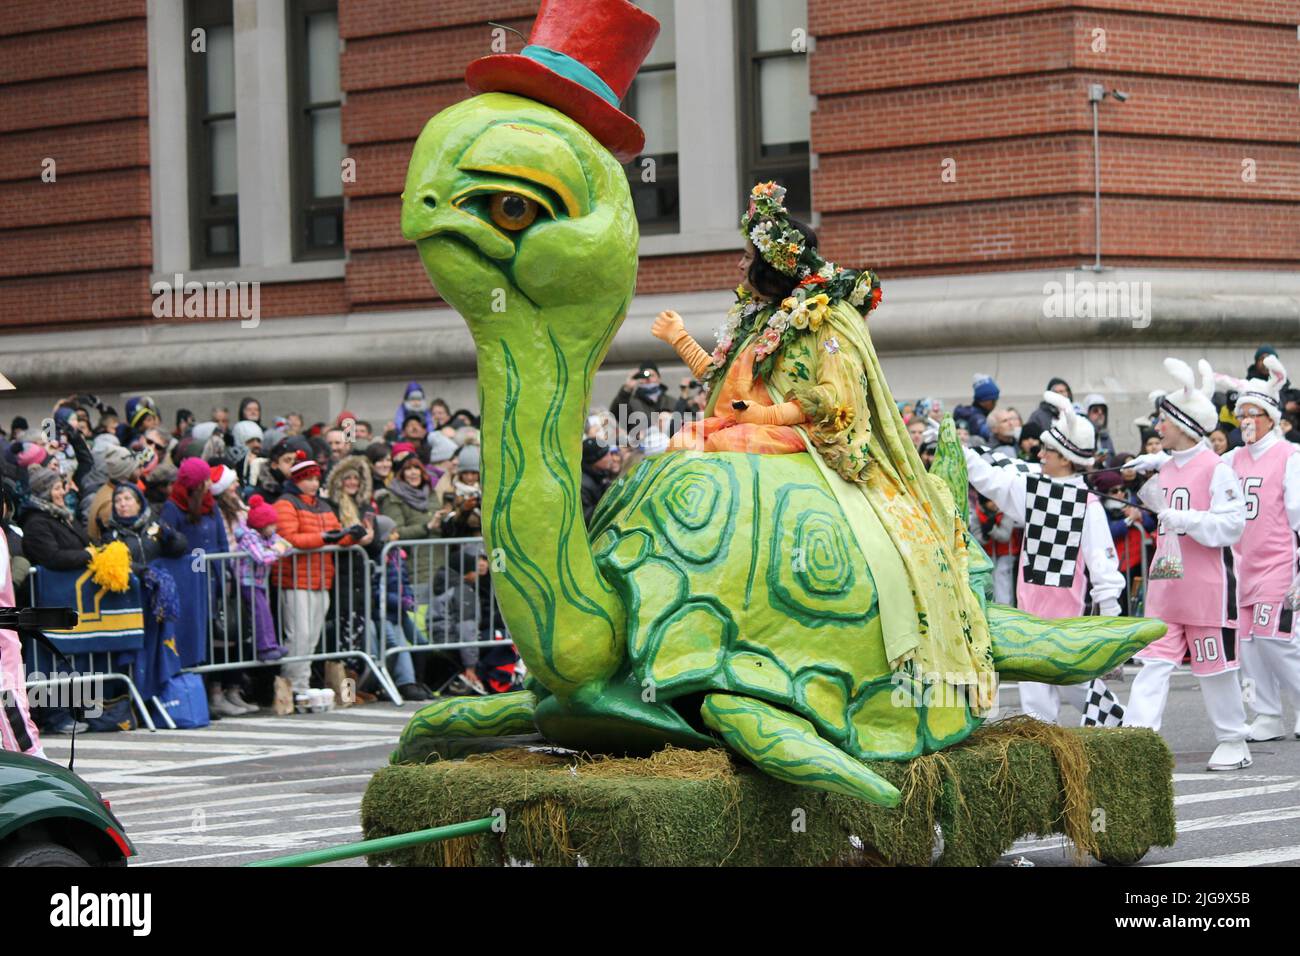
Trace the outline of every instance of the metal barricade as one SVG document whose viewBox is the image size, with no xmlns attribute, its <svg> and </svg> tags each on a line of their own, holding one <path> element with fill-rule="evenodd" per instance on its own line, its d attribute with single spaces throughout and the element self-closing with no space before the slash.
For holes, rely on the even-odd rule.
<svg viewBox="0 0 1300 956">
<path fill-rule="evenodd" d="M 401 540 L 386 543 L 374 570 L 379 576 L 375 617 L 385 646 L 380 655 L 386 672 L 391 676 L 392 659 L 403 653 L 458 652 L 466 669 L 476 663 L 479 649 L 499 646 L 510 638 L 496 601 L 491 575 L 481 575 L 479 561 L 487 561 L 481 537 Z M 412 621 L 413 615 L 403 609 L 406 603 L 426 608 L 423 619 Z M 390 567 L 396 572 L 390 582 Z"/>
<path fill-rule="evenodd" d="M 206 663 L 185 669 L 198 674 L 334 660 L 358 659 L 374 674 L 384 693 L 397 705 L 402 701 L 377 652 L 371 607 L 373 565 L 364 548 L 329 546 L 308 551 L 288 551 L 269 567 L 260 585 L 254 583 L 256 562 L 244 551 L 201 555 L 208 579 L 210 600 Z M 285 582 L 309 584 L 306 588 L 280 586 Z M 266 653 L 273 649 L 280 651 L 279 658 Z"/>
<path fill-rule="evenodd" d="M 69 699 L 78 699 L 77 690 L 86 685 L 99 685 L 111 681 L 124 684 L 143 723 L 151 732 L 157 729 L 143 698 L 131 676 L 124 672 L 116 669 L 113 659 L 115 651 L 82 652 L 66 655 L 56 655 L 33 639 L 23 640 L 23 658 L 25 666 L 25 688 L 28 692 L 66 686 Z M 33 566 L 27 578 L 28 606 L 39 606 L 37 587 L 39 567 Z M 74 669 L 67 673 L 60 673 L 60 660 L 64 660 Z M 169 726 L 174 728 L 165 712 L 161 711 Z M 31 679 L 32 675 L 42 675 L 36 679 Z"/>
</svg>

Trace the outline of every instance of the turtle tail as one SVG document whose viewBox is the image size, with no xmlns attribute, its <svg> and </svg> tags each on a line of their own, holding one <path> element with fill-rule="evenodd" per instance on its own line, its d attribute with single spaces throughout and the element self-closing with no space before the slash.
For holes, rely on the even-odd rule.
<svg viewBox="0 0 1300 956">
<path fill-rule="evenodd" d="M 995 670 L 1003 680 L 1022 680 L 1057 685 L 1081 683 L 1103 675 L 1164 634 L 1166 623 L 1155 619 L 1116 617 L 1088 617 L 1048 620 L 1007 606 L 988 604 L 987 612 Z"/>
</svg>

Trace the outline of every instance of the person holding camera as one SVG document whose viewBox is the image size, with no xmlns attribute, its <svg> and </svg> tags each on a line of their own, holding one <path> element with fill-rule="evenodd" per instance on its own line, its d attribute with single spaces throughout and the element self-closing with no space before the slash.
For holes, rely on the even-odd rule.
<svg viewBox="0 0 1300 956">
<path fill-rule="evenodd" d="M 610 410 L 618 420 L 620 432 L 627 436 L 629 444 L 639 444 L 649 430 L 668 432 L 668 422 L 677 406 L 677 401 L 662 382 L 657 365 L 649 360 L 639 364 L 625 381 L 610 405 Z"/>
<path fill-rule="evenodd" d="M 354 544 L 370 544 L 374 531 L 364 524 L 354 524 L 344 530 L 335 511 L 320 497 L 321 469 L 318 463 L 299 450 L 282 495 L 274 503 L 278 533 L 299 552 L 316 552 L 329 545 L 348 547 Z M 286 658 L 297 658 L 313 653 L 323 632 L 335 570 L 332 553 L 308 553 L 284 557 L 275 567 L 275 583 L 279 586 Z M 306 692 L 310 686 L 311 664 L 304 660 L 292 660 L 282 666 L 282 674 L 289 682 L 295 695 Z"/>
</svg>

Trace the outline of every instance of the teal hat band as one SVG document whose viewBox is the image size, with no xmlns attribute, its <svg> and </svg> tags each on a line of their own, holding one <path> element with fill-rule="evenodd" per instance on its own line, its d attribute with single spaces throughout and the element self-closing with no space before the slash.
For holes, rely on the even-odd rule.
<svg viewBox="0 0 1300 956">
<path fill-rule="evenodd" d="M 521 50 L 521 54 L 545 66 L 554 72 L 596 94 L 617 109 L 619 105 L 619 99 L 608 85 L 592 70 L 577 60 L 563 53 L 542 46 L 530 45 Z"/>
</svg>

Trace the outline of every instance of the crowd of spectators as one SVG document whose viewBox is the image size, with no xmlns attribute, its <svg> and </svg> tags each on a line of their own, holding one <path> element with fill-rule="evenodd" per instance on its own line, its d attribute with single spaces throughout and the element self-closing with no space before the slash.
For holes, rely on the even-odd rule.
<svg viewBox="0 0 1300 956">
<path fill-rule="evenodd" d="M 418 382 L 409 384 L 391 420 L 378 429 L 344 409 L 332 421 L 309 424 L 295 411 L 271 418 L 254 396 L 241 400 L 236 411 L 214 407 L 204 419 L 181 408 L 169 430 L 156 403 L 146 395 L 127 399 L 122 413 L 90 394 L 70 395 L 34 426 L 19 416 L 0 435 L 0 473 L 21 506 L 6 531 L 18 594 L 32 567 L 70 571 L 88 567 L 96 547 L 120 540 L 129 550 L 132 570 L 141 580 L 165 574 L 173 580 L 180 609 L 176 644 L 183 668 L 213 663 L 210 633 L 256 635 L 255 659 L 267 663 L 315 654 L 329 628 L 333 647 L 374 651 L 380 636 L 389 649 L 417 644 L 445 624 L 457 640 L 491 640 L 505 631 L 490 598 L 490 569 L 479 542 L 454 542 L 417 551 L 383 546 L 394 541 L 479 538 L 481 525 L 479 422 L 475 414 L 426 397 Z M 462 649 L 454 672 L 447 680 L 441 655 L 399 653 L 390 659 L 391 672 L 403 698 L 429 700 L 435 681 L 457 694 L 503 691 L 501 654 L 480 655 L 477 647 Z M 276 689 L 246 668 L 208 673 L 209 711 L 216 718 L 257 712 Z M 320 662 L 291 659 L 278 667 L 289 691 L 297 697 L 322 680 Z M 219 564 L 194 561 L 195 552 L 233 557 Z M 357 697 L 371 700 L 377 687 L 372 676 Z M 232 626 L 235 606 L 245 618 L 237 632 Z M 387 607 L 377 606 L 382 589 Z"/>
</svg>

